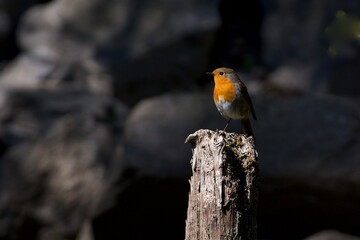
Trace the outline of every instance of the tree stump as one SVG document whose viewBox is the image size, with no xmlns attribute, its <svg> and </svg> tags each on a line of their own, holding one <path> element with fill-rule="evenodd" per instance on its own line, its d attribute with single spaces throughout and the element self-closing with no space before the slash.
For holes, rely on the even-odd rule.
<svg viewBox="0 0 360 240">
<path fill-rule="evenodd" d="M 185 142 L 192 144 L 193 150 L 193 156 L 191 161 L 192 171 L 193 174 L 190 180 L 191 189 L 189 195 L 186 225 L 186 233 L 185 240 L 231 240 L 235 239 L 248 240 L 255 240 L 257 236 L 257 225 L 256 218 L 258 195 L 258 188 L 257 184 L 258 174 L 257 151 L 256 151 L 253 138 L 233 133 L 228 133 L 223 131 L 200 130 L 188 136 Z"/>
</svg>

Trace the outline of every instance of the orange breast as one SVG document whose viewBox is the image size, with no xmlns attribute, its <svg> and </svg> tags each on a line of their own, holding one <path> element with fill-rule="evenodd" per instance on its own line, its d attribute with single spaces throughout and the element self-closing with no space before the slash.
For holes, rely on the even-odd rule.
<svg viewBox="0 0 360 240">
<path fill-rule="evenodd" d="M 214 81 L 215 79 L 214 96 L 214 101 L 217 103 L 221 98 L 225 100 L 226 101 L 230 102 L 234 101 L 235 97 L 235 88 L 234 84 L 231 81 L 226 78 L 222 76 L 215 76 Z"/>
</svg>

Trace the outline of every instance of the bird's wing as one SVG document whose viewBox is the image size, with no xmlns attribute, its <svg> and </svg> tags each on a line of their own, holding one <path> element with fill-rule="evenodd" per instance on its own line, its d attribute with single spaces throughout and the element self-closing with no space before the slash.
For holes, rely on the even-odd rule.
<svg viewBox="0 0 360 240">
<path fill-rule="evenodd" d="M 257 120 L 256 114 L 254 108 L 250 97 L 247 90 L 246 86 L 243 83 L 242 90 L 242 94 L 244 98 L 248 103 L 250 107 L 251 112 L 254 119 Z"/>
</svg>

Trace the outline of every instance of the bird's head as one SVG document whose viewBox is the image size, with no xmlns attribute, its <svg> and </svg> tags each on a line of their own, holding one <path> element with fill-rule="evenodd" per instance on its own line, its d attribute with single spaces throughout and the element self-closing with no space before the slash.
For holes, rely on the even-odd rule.
<svg viewBox="0 0 360 240">
<path fill-rule="evenodd" d="M 233 69 L 224 67 L 220 67 L 222 68 L 218 68 L 211 72 L 208 72 L 206 73 L 213 76 L 215 81 L 218 79 L 222 78 L 226 78 L 230 80 L 236 80 L 234 79 L 238 78 L 236 73 Z"/>
</svg>

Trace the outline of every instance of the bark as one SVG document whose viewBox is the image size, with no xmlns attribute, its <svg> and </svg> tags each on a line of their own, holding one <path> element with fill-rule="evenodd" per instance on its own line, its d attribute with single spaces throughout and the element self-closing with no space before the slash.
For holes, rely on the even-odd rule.
<svg viewBox="0 0 360 240">
<path fill-rule="evenodd" d="M 258 174 L 257 152 L 255 146 L 253 138 L 233 133 L 227 133 L 222 131 L 199 130 L 193 134 L 189 135 L 185 142 L 191 143 L 193 148 L 193 156 L 191 162 L 192 172 L 193 174 L 190 181 L 190 191 L 188 203 L 188 208 L 186 224 L 186 240 L 226 240 L 230 239 L 255 240 L 257 236 L 257 230 L 256 215 L 258 196 L 258 188 L 257 184 Z"/>
</svg>

